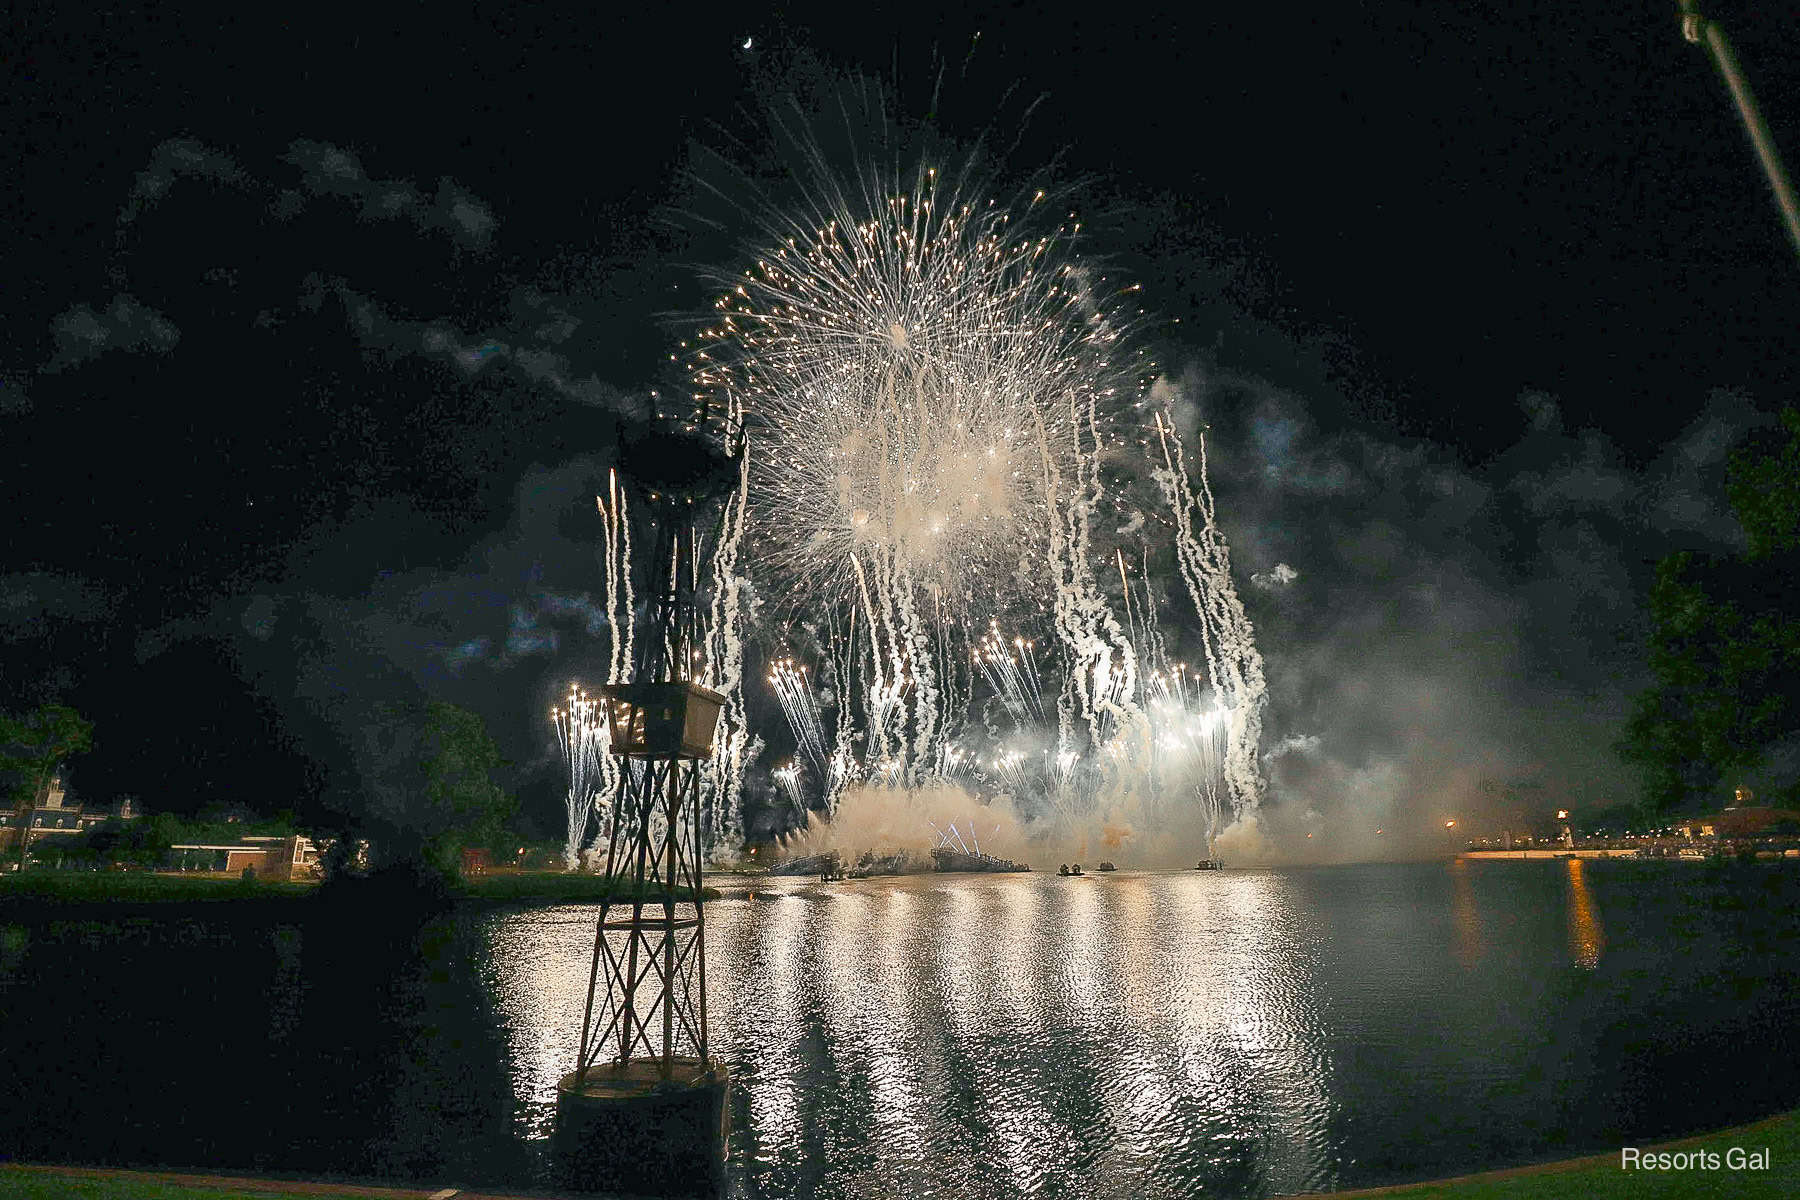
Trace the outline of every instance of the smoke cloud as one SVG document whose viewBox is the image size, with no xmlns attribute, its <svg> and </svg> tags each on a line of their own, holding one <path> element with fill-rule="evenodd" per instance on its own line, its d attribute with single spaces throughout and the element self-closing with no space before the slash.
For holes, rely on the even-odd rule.
<svg viewBox="0 0 1800 1200">
<path fill-rule="evenodd" d="M 1635 781 L 1611 750 L 1632 695 L 1646 682 L 1642 666 L 1643 598 L 1654 559 L 1679 545 L 1730 548 L 1742 536 L 1723 504 L 1723 469 L 1731 445 L 1766 419 L 1739 395 L 1715 393 L 1683 436 L 1652 463 L 1634 467 L 1596 430 L 1568 431 L 1554 398 L 1534 392 L 1521 398 L 1526 430 L 1517 445 L 1485 463 L 1469 464 L 1437 444 L 1320 428 L 1306 398 L 1229 371 L 1194 367 L 1182 381 L 1205 424 L 1221 523 L 1252 586 L 1243 593 L 1266 662 L 1270 699 L 1263 761 L 1270 793 L 1257 824 L 1227 830 L 1220 852 L 1237 861 L 1321 861 L 1440 853 L 1472 834 L 1564 807 L 1593 811 L 1634 799 Z"/>
</svg>

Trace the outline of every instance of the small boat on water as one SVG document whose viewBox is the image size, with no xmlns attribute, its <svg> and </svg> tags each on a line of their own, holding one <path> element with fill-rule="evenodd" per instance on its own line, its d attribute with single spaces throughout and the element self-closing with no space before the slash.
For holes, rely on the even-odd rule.
<svg viewBox="0 0 1800 1200">
<path fill-rule="evenodd" d="M 1198 862 L 1195 868 L 1197 870 L 1220 870 L 1224 869 L 1224 865 L 1221 860 L 1213 859 L 1205 859 Z"/>
<path fill-rule="evenodd" d="M 1069 877 L 1081 876 L 1083 872 L 1080 864 L 1064 864 L 1059 867 L 1058 875 L 1062 876 Z"/>
<path fill-rule="evenodd" d="M 1112 872 L 1117 870 L 1115 864 L 1110 861 L 1103 861 L 1099 863 L 1095 869 L 1100 872 Z"/>
</svg>

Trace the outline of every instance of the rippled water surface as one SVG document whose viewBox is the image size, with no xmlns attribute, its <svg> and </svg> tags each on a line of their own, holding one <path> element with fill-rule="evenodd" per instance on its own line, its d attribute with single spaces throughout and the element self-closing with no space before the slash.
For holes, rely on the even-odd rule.
<svg viewBox="0 0 1800 1200">
<path fill-rule="evenodd" d="M 1380 1183 L 1606 1149 L 1756 1117 L 1800 1101 L 1792 1032 L 1800 1015 L 1800 871 L 1546 861 L 1089 876 L 925 876 L 840 883 L 722 878 L 723 899 L 707 909 L 713 1050 L 734 1072 L 730 1188 L 735 1196 L 1252 1196 Z M 33 1112 L 103 1121 L 141 1096 L 130 1131 L 90 1154 L 50 1149 L 17 1132 L 13 1152 L 28 1157 L 240 1166 L 468 1183 L 545 1183 L 555 1081 L 573 1062 L 592 942 L 591 909 L 463 912 L 400 940 L 316 924 L 91 923 L 23 929 L 0 942 L 0 996 L 48 1041 L 24 1054 L 22 1080 L 42 1087 Z M 67 1044 L 97 1030 L 110 1070 L 69 1064 Z M 100 1026 L 101 1012 L 129 1014 L 140 1036 Z M 152 961 L 178 991 L 145 993 Z M 209 1096 L 223 1078 L 238 1092 L 228 1103 Z"/>
</svg>

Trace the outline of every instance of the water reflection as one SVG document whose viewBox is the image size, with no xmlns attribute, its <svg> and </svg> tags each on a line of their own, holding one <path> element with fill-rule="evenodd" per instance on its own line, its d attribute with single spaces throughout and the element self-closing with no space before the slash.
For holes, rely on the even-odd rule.
<svg viewBox="0 0 1800 1200">
<path fill-rule="evenodd" d="M 1467 969 L 1474 968 L 1482 954 L 1482 927 L 1471 876 L 1472 867 L 1467 859 L 1458 858 L 1451 860 L 1449 868 L 1452 886 L 1452 908 L 1454 931 L 1454 956 L 1459 965 Z"/>
<path fill-rule="evenodd" d="M 1450 866 L 1451 945 L 1444 955 L 1442 923 L 1417 917 L 1427 896 L 1441 906 L 1441 865 L 1346 876 L 1253 872 L 875 879 L 828 886 L 797 879 L 724 882 L 725 897 L 707 911 L 712 1046 L 734 1074 L 730 1190 L 735 1197 L 909 1195 L 1266 1195 L 1387 1181 L 1414 1170 L 1423 1146 L 1446 1157 L 1445 1172 L 1472 1164 L 1458 1145 L 1517 1160 L 1555 1098 L 1500 1100 L 1525 1085 L 1560 1092 L 1580 1082 L 1561 1070 L 1530 1076 L 1550 993 L 1534 982 L 1566 956 L 1592 971 L 1605 950 L 1600 918 L 1583 862 L 1569 859 L 1557 873 L 1485 872 L 1464 862 Z M 591 940 L 591 917 L 575 909 L 483 917 L 517 1095 L 535 1137 L 547 1130 L 557 1078 L 573 1059 Z M 1521 971 L 1476 972 L 1478 960 L 1497 953 Z M 1530 888 L 1537 917 L 1521 917 L 1516 888 Z"/>
<path fill-rule="evenodd" d="M 795 1196 L 1246 1196 L 1391 1183 L 1617 1147 L 1621 1133 L 1656 1139 L 1753 1119 L 1800 1103 L 1800 1069 L 1786 1049 L 1800 1010 L 1800 872 L 1750 866 L 1710 872 L 1570 860 L 1469 866 L 1447 878 L 1442 863 L 1285 871 L 866 880 L 837 886 L 729 881 L 708 919 L 714 1046 L 734 1075 L 729 1191 L 740 1200 Z M 556 1080 L 574 1062 L 593 936 L 593 910 L 465 911 L 432 919 L 350 903 L 202 907 L 146 917 L 11 916 L 0 928 L 0 1018 L 33 1035 L 12 1045 L 0 1105 L 10 1158 L 339 1176 L 496 1192 L 544 1185 Z M 1447 914 L 1484 968 L 1464 966 Z M 222 1086 L 220 1063 L 255 1086 Z"/>
<path fill-rule="evenodd" d="M 549 1137 L 554 1118 L 556 1082 L 575 1066 L 592 952 L 595 916 L 582 905 L 516 913 L 491 922 L 486 929 L 496 976 L 491 982 L 498 1016 L 510 1036 L 510 1066 L 514 1091 L 520 1102 L 519 1125 L 531 1137 Z"/>
<path fill-rule="evenodd" d="M 1569 953 L 1576 965 L 1587 970 L 1596 969 L 1605 947 L 1605 937 L 1598 910 L 1587 883 L 1583 859 L 1570 858 L 1565 860 L 1567 875 Z"/>
<path fill-rule="evenodd" d="M 1222 875 L 873 880 L 836 888 L 783 879 L 732 890 L 708 911 L 713 1044 L 734 1073 L 734 1190 L 743 1195 L 905 1193 L 938 1190 L 952 1177 L 966 1193 L 1121 1192 L 1163 1196 L 1212 1194 L 1218 1187 L 1292 1190 L 1330 1182 L 1318 1135 L 1330 1116 L 1330 1073 L 1304 926 L 1288 909 L 1277 874 Z M 526 1126 L 538 1137 L 548 1130 L 556 1080 L 573 1059 L 591 935 L 584 914 L 572 909 L 491 918 L 495 991 Z"/>
</svg>

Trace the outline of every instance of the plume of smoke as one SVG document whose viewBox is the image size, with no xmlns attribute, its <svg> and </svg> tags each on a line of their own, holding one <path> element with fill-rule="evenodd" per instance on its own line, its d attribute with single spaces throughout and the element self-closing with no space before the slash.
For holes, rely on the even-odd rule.
<svg viewBox="0 0 1800 1200">
<path fill-rule="evenodd" d="M 1204 816 L 1191 811 L 1156 825 L 1137 805 L 1142 796 L 1121 796 L 1091 819 L 1060 828 L 1022 810 L 1007 792 L 982 797 L 953 781 L 903 787 L 875 782 L 846 787 L 832 815 L 809 812 L 807 824 L 783 840 L 783 852 L 797 858 L 835 850 L 850 864 L 866 854 L 908 859 L 921 870 L 931 866 L 925 851 L 954 825 L 972 850 L 977 839 L 982 853 L 1023 862 L 1041 871 L 1053 863 L 1115 860 L 1139 868 L 1192 867 L 1195 847 L 1205 843 Z M 1232 827 L 1254 827 L 1253 817 Z M 1219 838 L 1220 853 L 1228 844 L 1228 837 Z"/>
</svg>

